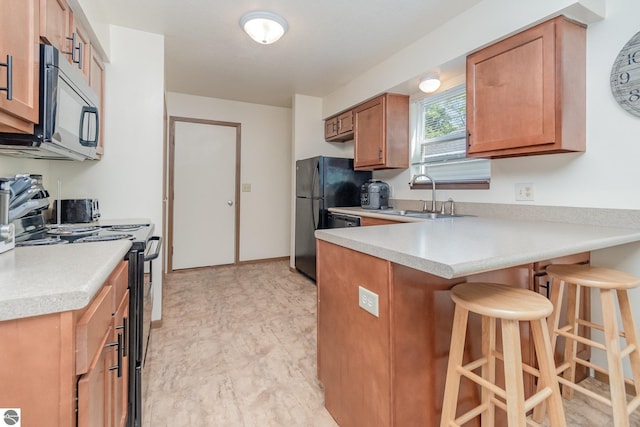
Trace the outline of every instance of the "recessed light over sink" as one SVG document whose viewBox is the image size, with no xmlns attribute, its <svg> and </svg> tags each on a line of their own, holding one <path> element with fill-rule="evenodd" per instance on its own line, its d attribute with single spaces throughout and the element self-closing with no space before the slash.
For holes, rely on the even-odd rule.
<svg viewBox="0 0 640 427">
<path fill-rule="evenodd" d="M 240 20 L 240 25 L 244 30 L 252 39 L 261 44 L 270 44 L 279 40 L 288 30 L 288 25 L 286 20 L 282 17 L 274 13 L 266 11 L 252 11 L 243 15 Z"/>
</svg>

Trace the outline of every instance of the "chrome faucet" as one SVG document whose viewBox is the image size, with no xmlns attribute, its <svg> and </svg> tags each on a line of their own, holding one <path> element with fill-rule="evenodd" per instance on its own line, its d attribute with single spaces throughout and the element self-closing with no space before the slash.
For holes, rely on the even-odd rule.
<svg viewBox="0 0 640 427">
<path fill-rule="evenodd" d="M 455 215 L 455 203 L 453 199 L 452 198 L 448 198 L 448 200 L 441 203 L 441 210 L 440 214 L 443 215 L 447 214 L 446 213 L 446 204 L 449 203 L 451 204 L 450 213 L 451 217 Z"/>
<path fill-rule="evenodd" d="M 409 183 L 410 189 L 411 187 L 412 189 L 415 184 L 417 179 L 421 177 L 424 177 L 430 180 L 432 184 L 432 193 L 431 210 L 428 212 L 436 212 L 436 183 L 434 179 L 428 175 L 426 174 L 419 174 L 413 176 Z M 423 210 L 427 211 L 425 210 L 423 206 Z"/>
</svg>

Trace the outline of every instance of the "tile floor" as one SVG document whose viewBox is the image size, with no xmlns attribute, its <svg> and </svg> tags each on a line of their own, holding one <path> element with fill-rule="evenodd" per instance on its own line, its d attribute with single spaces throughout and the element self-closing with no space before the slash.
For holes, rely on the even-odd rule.
<svg viewBox="0 0 640 427">
<path fill-rule="evenodd" d="M 161 328 L 153 329 L 150 350 L 144 372 L 145 383 L 143 411 L 143 427 L 177 426 L 204 427 L 239 427 L 268 426 L 333 427 L 337 425 L 323 406 L 323 394 L 316 377 L 316 287 L 305 278 L 289 270 L 287 261 L 277 261 L 253 264 L 186 271 L 169 275 L 164 282 L 163 324 Z M 603 405 L 578 397 L 565 405 L 568 426 L 614 426 Z M 587 381 L 590 388 L 607 391 L 601 383 L 592 379 Z M 632 426 L 640 426 L 640 411 L 635 411 Z"/>
</svg>

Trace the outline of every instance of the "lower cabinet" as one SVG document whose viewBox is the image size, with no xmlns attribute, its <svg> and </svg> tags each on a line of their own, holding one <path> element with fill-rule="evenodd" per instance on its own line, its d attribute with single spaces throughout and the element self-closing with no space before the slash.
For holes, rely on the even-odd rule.
<svg viewBox="0 0 640 427">
<path fill-rule="evenodd" d="M 126 262 L 122 262 L 113 272 L 103 287 L 85 309 L 0 322 L 0 342 L 12 344 L 3 347 L 0 353 L 0 375 L 3 385 L 0 389 L 0 403 L 7 408 L 21 408 L 22 426 L 80 427 L 85 426 L 125 426 L 127 414 L 127 365 L 128 309 L 129 293 L 127 289 L 128 271 Z"/>
<path fill-rule="evenodd" d="M 381 426 L 439 426 L 450 343 L 454 305 L 450 297 L 450 289 L 458 283 L 485 281 L 510 284 L 519 287 L 537 290 L 541 271 L 549 263 L 589 263 L 589 254 L 583 254 L 453 279 L 446 279 L 322 241 L 318 241 L 318 378 L 324 387 L 326 408 L 342 427 L 370 425 Z M 471 317 L 466 346 L 467 357 L 477 357 L 481 350 L 481 321 Z M 463 382 L 459 394 L 460 412 L 478 405 L 478 390 L 471 384 Z M 378 317 L 359 307 L 359 287 L 363 287 L 378 295 Z M 533 345 L 528 329 L 521 326 L 523 362 L 534 360 Z M 526 394 L 531 395 L 535 390 L 534 376 L 525 375 Z M 506 425 L 506 421 L 497 410 L 496 426 Z M 588 310 L 589 300 L 586 294 L 582 307 Z"/>
<path fill-rule="evenodd" d="M 392 224 L 397 224 L 402 222 L 389 220 L 378 218 L 362 216 L 360 221 L 360 225 L 363 226 L 385 225 Z"/>
</svg>

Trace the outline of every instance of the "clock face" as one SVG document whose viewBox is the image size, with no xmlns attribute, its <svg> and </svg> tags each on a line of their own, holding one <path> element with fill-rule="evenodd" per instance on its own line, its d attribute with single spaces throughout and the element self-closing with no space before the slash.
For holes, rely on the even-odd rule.
<svg viewBox="0 0 640 427">
<path fill-rule="evenodd" d="M 640 32 L 638 32 L 624 45 L 617 57 L 613 65 L 610 77 L 610 82 L 612 93 L 616 101 L 627 111 L 636 116 L 640 117 Z"/>
</svg>

